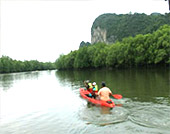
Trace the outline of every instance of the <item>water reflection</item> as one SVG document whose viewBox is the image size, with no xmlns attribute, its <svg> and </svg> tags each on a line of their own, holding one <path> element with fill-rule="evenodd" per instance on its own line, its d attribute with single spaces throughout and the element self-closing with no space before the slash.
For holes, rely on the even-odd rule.
<svg viewBox="0 0 170 134">
<path fill-rule="evenodd" d="M 129 114 L 127 110 L 122 107 L 109 108 L 105 107 L 97 107 L 93 105 L 90 106 L 90 108 L 88 103 L 88 107 L 84 107 L 79 113 L 80 118 L 85 121 L 86 121 L 87 124 L 93 124 L 102 126 L 118 123 L 126 121 L 128 117 L 128 113 Z"/>
<path fill-rule="evenodd" d="M 0 75 L 0 86 L 3 90 L 7 90 L 11 88 L 13 85 L 13 83 L 15 83 L 20 80 L 33 79 L 37 79 L 39 77 L 40 73 L 41 72 L 35 71 L 34 72 L 30 72 L 18 73 L 1 74 Z"/>
<path fill-rule="evenodd" d="M 127 98 L 133 98 L 137 97 L 140 101 L 148 101 L 148 99 L 155 97 L 161 96 L 165 97 L 169 96 L 170 90 L 169 82 L 170 76 L 170 68 L 156 68 L 154 69 L 131 69 L 125 70 L 121 69 L 109 70 L 94 70 L 94 69 L 82 71 L 74 71 L 70 70 L 68 71 L 56 71 L 56 77 L 58 77 L 61 83 L 62 82 L 69 82 L 74 85 L 80 86 L 84 86 L 83 83 L 84 80 L 89 79 L 96 82 L 99 86 L 100 88 L 100 82 L 105 81 L 107 85 L 112 91 L 114 93 L 121 94 Z"/>
<path fill-rule="evenodd" d="M 86 78 L 87 78 L 85 74 L 87 74 L 88 71 L 82 71 L 84 72 L 80 71 L 68 70 L 64 71 L 56 71 L 56 76 L 58 79 L 60 83 L 69 83 L 74 86 L 79 86 L 80 89 L 80 85 L 83 86 L 84 86 L 83 82 L 85 79 Z"/>
<path fill-rule="evenodd" d="M 101 109 L 100 113 L 103 114 L 111 114 L 111 108 L 105 107 L 101 107 Z"/>
<path fill-rule="evenodd" d="M 0 87 L 4 90 L 8 90 L 11 86 L 12 88 L 14 78 L 12 77 L 10 76 L 12 75 L 0 75 Z"/>
</svg>

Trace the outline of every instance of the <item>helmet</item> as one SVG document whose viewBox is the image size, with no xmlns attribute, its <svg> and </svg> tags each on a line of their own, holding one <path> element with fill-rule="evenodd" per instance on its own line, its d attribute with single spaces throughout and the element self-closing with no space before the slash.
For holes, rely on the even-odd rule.
<svg viewBox="0 0 170 134">
<path fill-rule="evenodd" d="M 92 85 L 96 85 L 96 81 L 95 83 L 94 81 Z"/>
<path fill-rule="evenodd" d="M 90 81 L 88 80 L 86 80 L 83 82 L 88 84 Z"/>
</svg>

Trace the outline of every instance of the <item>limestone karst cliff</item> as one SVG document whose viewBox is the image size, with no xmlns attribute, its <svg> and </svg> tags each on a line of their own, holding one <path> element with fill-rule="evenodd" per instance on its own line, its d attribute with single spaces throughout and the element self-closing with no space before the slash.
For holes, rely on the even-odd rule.
<svg viewBox="0 0 170 134">
<path fill-rule="evenodd" d="M 131 36 L 133 37 L 138 34 L 144 34 L 151 33 L 155 31 L 161 26 L 165 24 L 169 24 L 170 26 L 170 14 L 167 13 L 163 15 L 164 14 L 154 13 L 150 15 L 147 15 L 143 13 L 141 14 L 136 13 L 132 14 L 131 13 L 127 14 L 120 14 L 120 15 L 108 13 L 109 14 L 103 14 L 96 18 L 94 22 L 93 23 L 91 30 L 91 44 L 94 44 L 98 42 L 103 42 L 107 44 L 111 44 L 116 42 L 117 40 L 120 41 L 124 38 L 127 37 Z"/>
</svg>

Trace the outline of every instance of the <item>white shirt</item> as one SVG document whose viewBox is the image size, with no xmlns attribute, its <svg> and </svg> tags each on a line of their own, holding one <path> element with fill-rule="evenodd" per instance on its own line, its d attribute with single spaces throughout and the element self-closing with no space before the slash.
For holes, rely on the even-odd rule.
<svg viewBox="0 0 170 134">
<path fill-rule="evenodd" d="M 112 94 L 111 90 L 109 88 L 105 87 L 104 87 L 100 89 L 98 93 L 100 97 L 101 100 L 106 101 L 110 99 L 110 96 L 109 98 L 110 94 Z"/>
</svg>

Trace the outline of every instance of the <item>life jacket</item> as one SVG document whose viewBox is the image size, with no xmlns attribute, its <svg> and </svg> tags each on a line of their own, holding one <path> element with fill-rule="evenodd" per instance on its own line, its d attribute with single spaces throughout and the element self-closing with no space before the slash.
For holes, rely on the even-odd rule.
<svg viewBox="0 0 170 134">
<path fill-rule="evenodd" d="M 98 86 L 96 85 L 94 87 L 93 85 L 93 90 L 96 94 L 98 91 Z"/>
<path fill-rule="evenodd" d="M 89 88 L 88 89 L 89 92 L 92 93 L 93 93 L 93 88 L 92 83 L 88 83 Z"/>
</svg>

